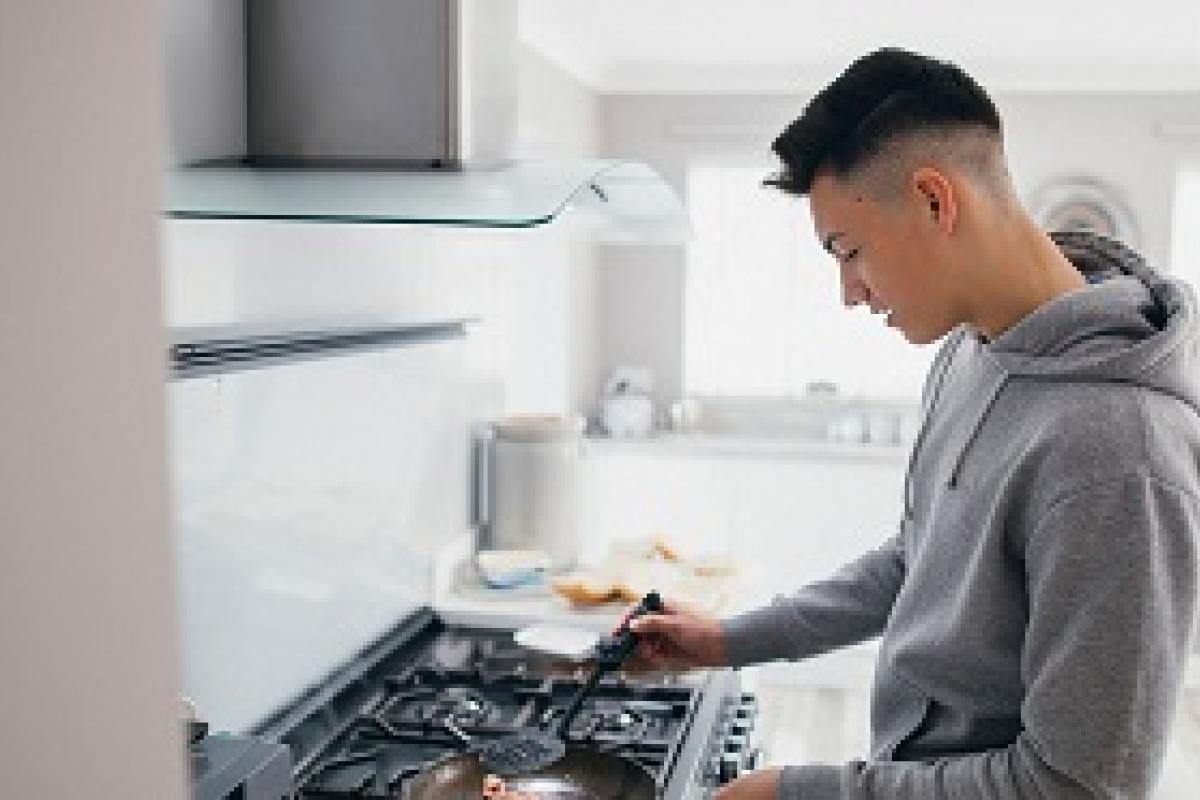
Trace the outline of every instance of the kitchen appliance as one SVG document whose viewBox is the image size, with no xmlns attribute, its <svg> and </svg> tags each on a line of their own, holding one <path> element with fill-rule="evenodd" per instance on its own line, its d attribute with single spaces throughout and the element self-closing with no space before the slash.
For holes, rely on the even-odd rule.
<svg viewBox="0 0 1200 800">
<path fill-rule="evenodd" d="M 586 680 L 587 667 L 522 648 L 513 642 L 511 630 L 453 626 L 426 608 L 409 617 L 346 668 L 312 688 L 251 732 L 262 742 L 287 745 L 294 762 L 292 781 L 295 800 L 398 800 L 405 799 L 432 765 L 454 757 L 461 749 L 446 727 L 447 721 L 474 738 L 494 739 L 538 723 L 553 724 Z M 756 697 L 741 691 L 737 671 L 716 670 L 685 675 L 613 675 L 601 680 L 570 726 L 570 746 L 620 755 L 645 769 L 652 776 L 656 796 L 669 800 L 708 798 L 717 787 L 756 765 L 759 751 L 755 741 Z"/>
<path fill-rule="evenodd" d="M 189 744 L 189 768 L 191 776 L 193 800 L 281 800 L 290 797 L 292 784 L 292 764 L 289 750 L 286 746 L 266 740 L 243 736 L 223 735 L 210 735 Z"/>
<path fill-rule="evenodd" d="M 552 572 L 569 570 L 575 565 L 580 549 L 579 536 L 580 461 L 583 451 L 584 419 L 571 415 L 520 415 L 477 426 L 474 436 L 474 498 L 472 518 L 477 532 L 477 551 L 539 551 L 547 554 Z"/>
<path fill-rule="evenodd" d="M 689 233 L 686 214 L 675 190 L 646 165 L 584 158 L 535 159 L 517 140 L 519 42 L 517 3 L 513 0 L 256 0 L 252 2 L 205 4 L 202 25 L 182 14 L 169 26 L 166 53 L 172 148 L 177 155 L 166 185 L 167 214 L 183 219 L 264 219 L 297 221 L 533 228 L 551 222 L 570 209 L 574 228 L 589 239 L 619 241 L 682 241 Z"/>
<path fill-rule="evenodd" d="M 497 160 L 510 154 L 515 131 L 517 36 L 515 3 L 510 0 L 358 0 L 336 3 L 324 0 L 255 0 L 246 6 L 247 68 L 248 162 L 261 165 L 369 164 L 379 166 L 455 167 L 467 159 L 477 163 Z"/>
</svg>

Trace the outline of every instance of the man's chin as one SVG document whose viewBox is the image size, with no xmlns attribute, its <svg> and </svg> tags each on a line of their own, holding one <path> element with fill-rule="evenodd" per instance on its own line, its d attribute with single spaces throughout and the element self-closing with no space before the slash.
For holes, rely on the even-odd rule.
<svg viewBox="0 0 1200 800">
<path fill-rule="evenodd" d="M 908 343 L 918 346 L 922 346 L 934 343 L 942 339 L 951 330 L 931 330 L 920 331 L 898 326 L 895 328 Z"/>
</svg>

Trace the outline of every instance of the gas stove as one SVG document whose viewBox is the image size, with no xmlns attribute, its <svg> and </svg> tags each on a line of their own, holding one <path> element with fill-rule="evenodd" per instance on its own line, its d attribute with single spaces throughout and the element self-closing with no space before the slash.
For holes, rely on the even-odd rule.
<svg viewBox="0 0 1200 800">
<path fill-rule="evenodd" d="M 327 682 L 259 726 L 254 739 L 287 746 L 293 761 L 291 797 L 300 800 L 402 800 L 410 783 L 429 765 L 460 750 L 446 722 L 474 737 L 490 738 L 528 727 L 550 728 L 586 677 L 586 667 L 523 649 L 513 642 L 511 631 L 450 626 L 425 610 L 411 618 Z M 755 697 L 740 691 L 737 673 L 726 669 L 683 676 L 618 674 L 605 678 L 572 722 L 569 740 L 634 759 L 652 773 L 663 800 L 689 800 L 708 797 L 718 786 L 757 764 L 758 753 L 753 731 L 757 708 Z"/>
</svg>

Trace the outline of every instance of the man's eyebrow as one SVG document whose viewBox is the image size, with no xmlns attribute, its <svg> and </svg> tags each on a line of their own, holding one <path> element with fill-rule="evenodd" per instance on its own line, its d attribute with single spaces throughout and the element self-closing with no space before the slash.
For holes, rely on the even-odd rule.
<svg viewBox="0 0 1200 800">
<path fill-rule="evenodd" d="M 840 232 L 834 232 L 827 235 L 822 242 L 822 246 L 825 251 L 831 255 L 836 255 L 833 246 L 836 241 L 844 235 Z"/>
</svg>

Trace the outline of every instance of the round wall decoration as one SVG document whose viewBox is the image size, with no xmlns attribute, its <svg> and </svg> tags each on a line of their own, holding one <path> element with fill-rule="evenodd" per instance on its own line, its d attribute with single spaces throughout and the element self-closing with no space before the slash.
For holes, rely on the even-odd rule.
<svg viewBox="0 0 1200 800">
<path fill-rule="evenodd" d="M 1054 178 L 1041 187 L 1035 194 L 1030 205 L 1035 218 L 1046 231 L 1090 231 L 1119 241 L 1135 249 L 1140 245 L 1140 234 L 1134 215 L 1115 188 L 1097 179 L 1084 176 Z"/>
</svg>

